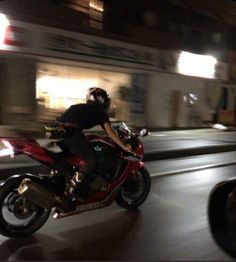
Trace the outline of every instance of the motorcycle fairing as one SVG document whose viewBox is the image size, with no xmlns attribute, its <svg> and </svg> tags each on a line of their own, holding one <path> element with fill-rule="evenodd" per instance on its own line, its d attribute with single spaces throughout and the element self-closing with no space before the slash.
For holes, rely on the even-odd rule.
<svg viewBox="0 0 236 262">
<path fill-rule="evenodd" d="M 31 158 L 36 160 L 41 163 L 52 163 L 56 161 L 48 154 L 46 149 L 40 146 L 38 142 L 34 139 L 15 138 L 11 138 L 3 137 L 5 138 L 0 138 L 0 139 L 4 144 L 4 145 L 10 147 L 8 148 L 12 148 L 13 152 L 15 155 L 20 154 L 24 154 L 30 157 Z"/>
<path fill-rule="evenodd" d="M 145 166 L 143 162 L 130 162 L 132 163 L 128 164 L 122 175 L 117 179 L 114 181 L 109 183 L 108 186 L 108 190 L 105 192 L 97 192 L 86 198 L 85 202 L 83 203 L 78 204 L 78 205 L 75 211 L 70 212 L 66 213 L 59 213 L 55 212 L 53 216 L 53 218 L 57 219 L 81 213 L 87 211 L 95 209 L 104 207 L 110 205 L 113 201 L 115 197 L 118 192 L 120 187 L 129 175 L 134 174 L 139 169 Z"/>
<path fill-rule="evenodd" d="M 57 219 L 62 218 L 73 215 L 81 213 L 87 211 L 95 209 L 104 207 L 110 205 L 113 201 L 117 192 L 118 192 L 119 186 L 118 186 L 109 194 L 108 194 L 106 198 L 99 201 L 97 200 L 89 202 L 90 201 L 86 201 L 86 203 L 82 204 L 78 204 L 78 205 L 75 211 L 73 211 L 66 213 L 58 213 L 54 210 L 53 218 Z"/>
</svg>

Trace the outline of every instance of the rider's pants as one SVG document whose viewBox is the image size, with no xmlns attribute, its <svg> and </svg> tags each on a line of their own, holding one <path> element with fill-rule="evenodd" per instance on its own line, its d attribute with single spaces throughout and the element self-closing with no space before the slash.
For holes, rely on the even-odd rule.
<svg viewBox="0 0 236 262">
<path fill-rule="evenodd" d="M 98 164 L 98 159 L 94 150 L 82 131 L 78 129 L 74 128 L 71 128 L 67 129 L 67 135 L 64 141 L 64 143 L 73 153 L 78 155 L 81 159 L 85 161 L 85 165 L 80 169 L 80 172 L 88 179 L 93 176 L 94 171 L 96 168 Z"/>
</svg>

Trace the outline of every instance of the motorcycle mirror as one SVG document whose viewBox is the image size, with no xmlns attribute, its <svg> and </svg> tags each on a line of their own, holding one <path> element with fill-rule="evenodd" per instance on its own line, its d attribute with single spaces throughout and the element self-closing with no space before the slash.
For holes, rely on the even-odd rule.
<svg viewBox="0 0 236 262">
<path fill-rule="evenodd" d="M 145 128 L 139 131 L 139 135 L 142 137 L 144 137 L 150 134 L 150 132 Z"/>
<path fill-rule="evenodd" d="M 216 185 L 212 190 L 209 197 L 208 208 L 208 219 L 211 235 L 212 233 L 213 238 L 218 245 L 229 255 L 235 259 L 236 257 L 236 178 L 224 181 Z"/>
</svg>

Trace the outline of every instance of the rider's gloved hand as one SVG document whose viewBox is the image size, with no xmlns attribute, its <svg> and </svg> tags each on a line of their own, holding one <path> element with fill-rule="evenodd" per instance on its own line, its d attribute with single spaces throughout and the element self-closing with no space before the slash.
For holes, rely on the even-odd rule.
<svg viewBox="0 0 236 262">
<path fill-rule="evenodd" d="M 128 152 L 132 152 L 132 148 L 130 144 L 125 144 L 123 148 L 123 150 L 127 151 Z"/>
</svg>

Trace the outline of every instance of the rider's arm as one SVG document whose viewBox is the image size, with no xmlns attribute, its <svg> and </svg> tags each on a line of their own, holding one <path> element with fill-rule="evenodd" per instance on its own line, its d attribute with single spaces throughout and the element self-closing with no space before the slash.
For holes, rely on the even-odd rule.
<svg viewBox="0 0 236 262">
<path fill-rule="evenodd" d="M 127 151 L 131 151 L 132 149 L 131 145 L 129 144 L 124 144 L 123 142 L 119 137 L 114 131 L 110 123 L 109 122 L 105 122 L 103 125 L 104 129 L 109 137 L 124 150 Z"/>
</svg>

